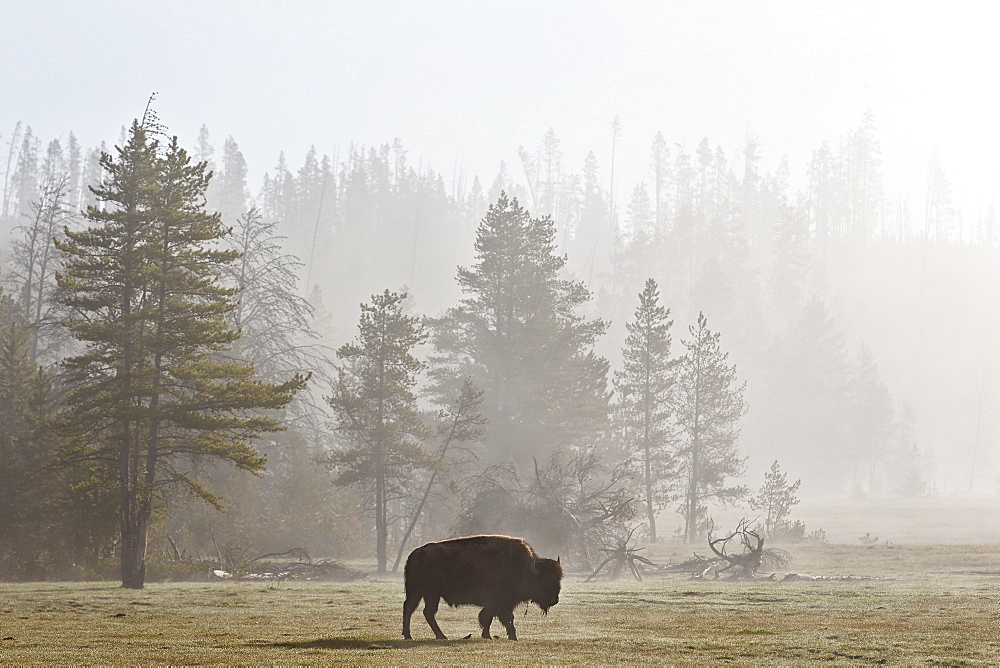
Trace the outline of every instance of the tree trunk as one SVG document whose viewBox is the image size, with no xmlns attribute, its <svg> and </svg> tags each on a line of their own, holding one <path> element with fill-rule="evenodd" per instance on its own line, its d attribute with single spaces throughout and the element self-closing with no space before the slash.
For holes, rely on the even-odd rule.
<svg viewBox="0 0 1000 668">
<path fill-rule="evenodd" d="M 145 570 L 145 561 L 149 520 L 148 516 L 144 518 L 137 517 L 129 518 L 133 521 L 123 521 L 123 528 L 121 546 L 121 567 L 122 587 L 128 589 L 140 589 L 144 588 Z"/>
<path fill-rule="evenodd" d="M 129 465 L 129 448 L 127 440 L 121 450 L 119 464 L 120 470 L 123 474 L 120 480 L 120 529 L 121 533 L 120 556 L 120 564 L 122 587 L 129 589 L 142 589 L 144 585 L 147 537 L 151 508 L 147 502 L 136 498 L 135 490 L 130 486 L 128 473 Z"/>
<path fill-rule="evenodd" d="M 692 456 L 691 475 L 689 484 L 687 504 L 688 508 L 685 539 L 687 544 L 694 544 L 696 536 L 697 492 L 699 472 L 699 447 L 698 438 L 695 437 L 692 449 Z"/>
<path fill-rule="evenodd" d="M 406 545 L 417 523 L 435 482 L 437 470 L 434 470 L 431 475 L 422 497 L 403 536 L 400 540 L 397 553 L 392 571 L 397 572 Z M 443 450 L 438 462 L 443 459 Z"/>
<path fill-rule="evenodd" d="M 387 517 L 385 479 L 385 473 L 380 451 L 376 470 L 375 493 L 376 550 L 377 562 L 377 572 L 383 575 L 386 571 L 387 559 Z"/>
<path fill-rule="evenodd" d="M 652 487 L 652 476 L 650 460 L 650 450 L 648 440 L 645 446 L 645 483 L 646 505 L 650 541 L 655 543 L 657 539 L 655 517 L 653 502 Z"/>
</svg>

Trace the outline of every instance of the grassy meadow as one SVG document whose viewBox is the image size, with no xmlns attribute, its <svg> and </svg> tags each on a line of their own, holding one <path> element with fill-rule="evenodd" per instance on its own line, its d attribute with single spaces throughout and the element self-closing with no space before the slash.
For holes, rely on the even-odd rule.
<svg viewBox="0 0 1000 668">
<path fill-rule="evenodd" d="M 262 582 L 151 583 L 141 591 L 124 590 L 111 583 L 0 583 L 0 664 L 540 664 L 709 664 L 793 665 L 826 662 L 849 664 L 996 664 L 1000 657 L 1000 546 L 890 546 L 813 545 L 790 547 L 793 561 L 777 580 L 749 583 L 693 580 L 678 574 L 615 582 L 587 582 L 568 576 L 560 603 L 545 617 L 534 607 L 515 611 L 520 641 L 478 639 L 476 608 L 442 608 L 437 617 L 449 641 L 435 641 L 419 610 L 413 618 L 414 642 L 400 639 L 402 585 L 399 579 L 350 583 Z M 878 577 L 845 581 L 780 582 L 785 572 Z M 690 550 L 657 546 L 643 553 L 660 563 L 681 560 Z"/>
</svg>

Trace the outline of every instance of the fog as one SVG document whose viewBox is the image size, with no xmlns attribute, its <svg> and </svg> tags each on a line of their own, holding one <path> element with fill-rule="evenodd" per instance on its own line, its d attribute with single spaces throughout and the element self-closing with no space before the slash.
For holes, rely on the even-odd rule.
<svg viewBox="0 0 1000 668">
<path fill-rule="evenodd" d="M 893 3 L 746 2 L 718 3 L 481 2 L 249 3 L 14 2 L 0 8 L 0 168 L 11 191 L 28 128 L 41 165 L 54 139 L 67 152 L 73 135 L 83 160 L 74 205 L 92 203 L 84 188 L 94 149 L 111 150 L 155 91 L 155 109 L 170 133 L 217 173 L 207 200 L 229 226 L 255 204 L 286 238 L 283 249 L 301 260 L 298 290 L 319 310 L 313 327 L 332 350 L 356 336 L 360 304 L 385 289 L 409 291 L 408 313 L 438 318 L 463 298 L 455 272 L 474 263 L 477 225 L 503 190 L 535 216 L 552 215 L 564 276 L 582 282 L 593 295 L 582 314 L 610 323 L 593 348 L 610 363 L 608 391 L 646 278 L 657 279 L 662 305 L 671 310 L 675 354 L 702 311 L 747 388 L 738 451 L 748 459 L 740 481 L 754 494 L 775 459 L 791 480 L 802 479 L 792 516 L 844 543 L 869 530 L 902 542 L 1000 540 L 1000 526 L 976 523 L 1000 502 L 1000 385 L 997 344 L 1000 339 L 1000 231 L 994 210 L 1000 110 L 990 75 L 1000 56 L 994 11 L 970 2 L 939 8 Z M 9 285 L 10 248 L 32 194 L 4 203 L 2 279 Z M 711 511 L 726 525 L 750 511 L 740 504 Z M 681 522 L 672 504 L 659 512 L 665 537 Z M 659 185 L 652 153 L 659 133 L 666 153 Z M 841 399 L 816 389 L 826 381 L 849 388 Z"/>
</svg>

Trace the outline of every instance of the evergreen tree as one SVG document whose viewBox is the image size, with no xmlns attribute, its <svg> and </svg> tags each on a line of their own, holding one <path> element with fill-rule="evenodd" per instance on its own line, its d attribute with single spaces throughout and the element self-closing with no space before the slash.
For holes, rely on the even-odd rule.
<svg viewBox="0 0 1000 668">
<path fill-rule="evenodd" d="M 370 303 L 361 305 L 362 310 L 356 342 L 343 345 L 336 354 L 343 363 L 328 401 L 336 416 L 338 430 L 346 440 L 346 444 L 331 455 L 330 462 L 337 470 L 336 485 L 357 485 L 372 503 L 376 532 L 376 556 L 378 572 L 386 572 L 390 501 L 399 495 L 402 486 L 418 467 L 429 466 L 430 460 L 420 445 L 429 435 L 418 409 L 414 389 L 419 374 L 426 366 L 413 355 L 413 349 L 428 337 L 417 318 L 403 314 L 402 304 L 407 295 L 386 291 L 380 295 L 373 295 Z"/>
<path fill-rule="evenodd" d="M 213 169 L 212 157 L 214 153 L 214 148 L 211 144 L 210 139 L 210 134 L 207 126 L 203 124 L 199 130 L 198 137 L 193 156 L 194 160 L 198 163 L 204 162 L 209 170 Z"/>
<path fill-rule="evenodd" d="M 280 423 L 259 411 L 283 408 L 306 383 L 301 375 L 277 386 L 255 381 L 252 368 L 219 357 L 240 335 L 226 324 L 227 314 L 235 308 L 234 290 L 220 287 L 219 265 L 235 261 L 236 253 L 216 248 L 225 231 L 217 215 L 204 211 L 204 196 L 209 180 L 204 163 L 193 164 L 174 138 L 163 148 L 155 137 L 162 131 L 150 108 L 141 122 L 134 121 L 117 156 L 101 155 L 105 178 L 93 191 L 102 206 L 89 206 L 86 215 L 91 227 L 81 231 L 66 230 L 66 239 L 56 243 L 64 255 L 65 270 L 57 275 L 63 303 L 75 313 L 63 320 L 73 336 L 86 344 L 85 352 L 64 361 L 70 383 L 68 428 L 82 436 L 63 454 L 67 462 L 99 462 L 104 466 L 96 471 L 112 478 L 118 486 L 122 586 L 139 589 L 144 585 L 147 538 L 154 509 L 162 500 L 162 491 L 179 482 L 207 501 L 218 506 L 219 500 L 184 470 L 192 458 L 220 459 L 253 473 L 263 470 L 265 460 L 251 445 L 259 434 L 280 429 Z"/>
<path fill-rule="evenodd" d="M 79 143 L 74 134 L 70 131 L 67 142 L 68 147 L 67 168 L 68 206 L 75 211 L 79 209 L 81 205 L 81 183 L 83 163 L 83 157 Z"/>
<path fill-rule="evenodd" d="M 954 241 L 954 221 L 957 215 L 952 202 L 950 181 L 942 168 L 939 151 L 933 150 L 927 171 L 925 206 L 925 237 L 928 241 L 932 240 L 942 243 Z M 961 230 L 957 241 L 961 244 Z"/>
<path fill-rule="evenodd" d="M 222 164 L 218 192 L 218 209 L 222 216 L 222 220 L 228 225 L 233 224 L 241 214 L 246 211 L 246 204 L 248 196 L 247 181 L 247 165 L 244 157 L 237 143 L 232 136 L 228 136 L 224 142 L 222 160 Z"/>
<path fill-rule="evenodd" d="M 46 554 L 51 555 L 53 549 L 46 550 L 46 511 L 53 491 L 50 478 L 38 475 L 54 458 L 57 442 L 50 425 L 57 414 L 58 406 L 51 373 L 33 364 L 30 351 L 33 335 L 19 314 L 21 309 L 8 297 L 0 292 L 0 463 L 0 556 L 0 580 L 44 577 Z"/>
<path fill-rule="evenodd" d="M 607 271 L 610 254 L 608 252 L 609 244 L 613 242 L 613 235 L 609 220 L 609 207 L 600 187 L 597 158 L 591 150 L 585 157 L 582 171 L 581 190 L 579 194 L 580 206 L 579 218 L 576 227 L 573 248 L 575 252 L 576 273 L 583 278 L 588 285 L 593 284 L 594 278 L 600 276 Z"/>
<path fill-rule="evenodd" d="M 654 225 L 655 213 L 651 205 L 645 183 L 639 182 L 634 188 L 629 202 L 626 209 L 626 218 L 630 240 L 643 241 L 655 239 L 655 230 Z"/>
<path fill-rule="evenodd" d="M 820 297 L 812 297 L 784 335 L 774 342 L 761 388 L 765 395 L 759 419 L 766 432 L 766 438 L 780 455 L 781 461 L 790 462 L 798 470 L 817 476 L 823 484 L 831 484 L 843 481 L 846 445 L 848 441 L 847 426 L 844 416 L 848 411 L 847 389 L 849 364 L 843 336 Z M 802 444 L 810 444 L 812 448 L 804 449 Z"/>
<path fill-rule="evenodd" d="M 846 191 L 845 195 L 849 212 L 847 238 L 857 248 L 866 245 L 876 235 L 882 217 L 884 201 L 883 197 L 881 167 L 881 151 L 872 111 L 868 110 L 864 113 L 860 126 L 850 134 L 847 141 L 846 154 L 841 161 L 846 170 L 845 179 Z"/>
<path fill-rule="evenodd" d="M 877 471 L 879 463 L 887 457 L 893 430 L 894 407 L 891 394 L 879 376 L 878 367 L 868 346 L 863 344 L 857 352 L 848 376 L 846 421 L 848 442 L 852 445 L 847 453 L 852 459 L 852 474 L 854 489 L 861 490 L 863 480 L 870 494 L 878 491 Z"/>
<path fill-rule="evenodd" d="M 728 365 L 728 353 L 722 352 L 719 344 L 720 334 L 709 331 L 705 315 L 699 314 L 697 324 L 688 328 L 692 339 L 682 342 L 687 351 L 678 364 L 676 416 L 681 438 L 676 454 L 678 468 L 684 488 L 681 512 L 685 519 L 684 538 L 687 543 L 693 543 L 703 533 L 707 500 L 714 500 L 724 505 L 745 496 L 746 488 L 742 486 L 727 486 L 727 479 L 743 475 L 746 460 L 738 453 L 739 420 L 747 410 L 743 398 L 745 384 L 738 384 L 735 365 Z"/>
<path fill-rule="evenodd" d="M 480 223 L 475 244 L 476 264 L 471 268 L 459 268 L 458 281 L 465 298 L 434 325 L 434 343 L 441 356 L 434 372 L 440 394 L 453 397 L 462 378 L 468 376 L 485 392 L 483 413 L 489 422 L 486 437 L 487 447 L 496 462 L 511 458 L 520 466 L 530 466 L 532 456 L 544 456 L 555 450 L 591 443 L 604 428 L 608 412 L 607 361 L 593 353 L 594 343 L 607 329 L 603 320 L 587 320 L 577 313 L 591 298 L 582 284 L 560 278 L 566 259 L 554 254 L 555 230 L 551 218 L 533 218 L 516 201 L 502 194 Z"/>
<path fill-rule="evenodd" d="M 667 202 L 667 188 L 670 175 L 669 164 L 670 157 L 668 145 L 662 133 L 658 131 L 654 137 L 650 150 L 651 158 L 651 167 L 653 175 L 653 199 L 654 225 L 657 238 L 662 239 L 667 233 L 667 227 L 666 222 L 669 218 Z"/>
<path fill-rule="evenodd" d="M 39 167 L 38 162 L 39 142 L 32 132 L 32 128 L 28 126 L 25 131 L 17 158 L 16 167 L 12 175 L 10 190 L 8 197 L 10 201 L 5 206 L 6 215 L 18 216 L 25 215 L 30 215 L 30 203 L 37 200 Z"/>
<path fill-rule="evenodd" d="M 825 261 L 827 249 L 834 234 L 836 209 L 835 201 L 836 189 L 834 173 L 836 160 L 828 143 L 823 143 L 820 148 L 813 152 L 808 169 L 808 187 L 805 204 L 807 216 L 811 224 L 814 251 L 820 261 Z"/>
<path fill-rule="evenodd" d="M 774 260 L 771 271 L 771 307 L 779 322 L 786 321 L 802 307 L 808 285 L 810 266 L 808 221 L 802 207 L 792 206 L 783 201 L 776 206 L 773 246 Z"/>
<path fill-rule="evenodd" d="M 794 483 L 788 484 L 787 473 L 781 472 L 777 459 L 772 464 L 769 472 L 765 474 L 765 480 L 757 495 L 749 500 L 752 509 L 765 511 L 764 535 L 772 539 L 781 536 L 786 536 L 791 533 L 792 525 L 788 519 L 792 506 L 798 504 L 799 500 L 795 495 L 802 481 L 797 479 Z"/>
<path fill-rule="evenodd" d="M 659 292 L 656 282 L 650 278 L 639 296 L 639 304 L 633 321 L 626 324 L 628 334 L 623 352 L 623 369 L 614 373 L 614 385 L 618 394 L 629 453 L 638 456 L 641 462 L 641 476 L 650 540 L 655 542 L 657 538 L 655 511 L 663 507 L 667 499 L 667 486 L 671 471 L 669 448 L 673 443 L 672 408 L 675 362 L 670 359 L 671 338 L 669 332 L 674 321 L 669 320 L 670 311 L 659 304 Z"/>
</svg>

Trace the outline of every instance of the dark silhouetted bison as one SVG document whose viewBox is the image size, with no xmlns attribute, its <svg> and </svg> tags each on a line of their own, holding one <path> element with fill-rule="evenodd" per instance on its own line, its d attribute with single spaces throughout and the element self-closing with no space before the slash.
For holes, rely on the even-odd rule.
<svg viewBox="0 0 1000 668">
<path fill-rule="evenodd" d="M 459 538 L 426 544 L 412 551 L 405 565 L 405 601 L 403 607 L 403 637 L 410 640 L 410 618 L 422 598 L 425 602 L 423 614 L 438 639 L 447 639 L 434 618 L 441 599 L 451 606 L 474 605 L 483 607 L 479 615 L 483 638 L 490 638 L 490 626 L 495 617 L 505 626 L 509 639 L 517 640 L 512 611 L 519 603 L 534 602 L 545 613 L 558 602 L 562 576 L 560 561 L 538 557 L 527 543 L 519 538 L 486 535 Z"/>
</svg>

